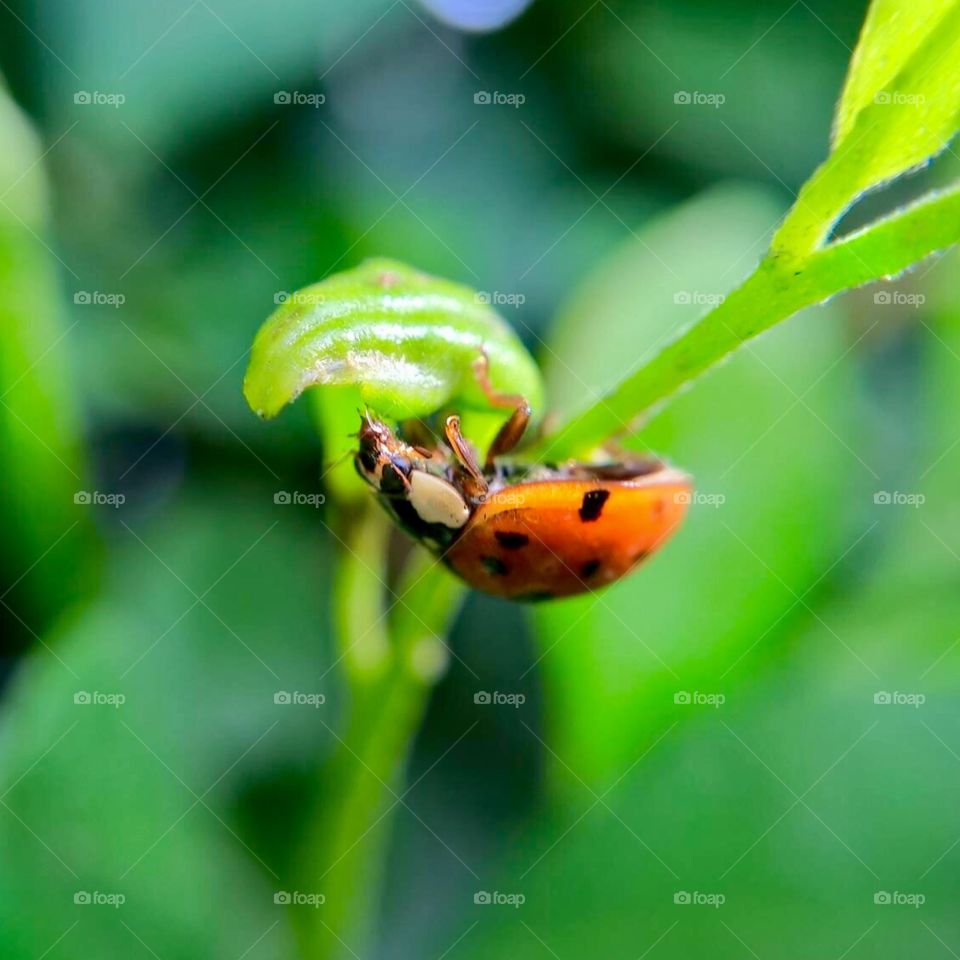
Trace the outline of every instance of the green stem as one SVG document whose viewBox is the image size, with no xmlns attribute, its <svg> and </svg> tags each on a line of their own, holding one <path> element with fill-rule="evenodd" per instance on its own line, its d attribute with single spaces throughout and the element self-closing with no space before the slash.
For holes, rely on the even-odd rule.
<svg viewBox="0 0 960 960">
<path fill-rule="evenodd" d="M 339 646 L 350 699 L 348 719 L 334 751 L 320 773 L 315 810 L 299 856 L 297 890 L 323 894 L 325 901 L 319 908 L 293 907 L 304 960 L 334 960 L 366 954 L 375 928 L 393 810 L 402 804 L 404 768 L 432 687 L 447 664 L 443 636 L 455 612 L 459 593 L 449 587 L 449 573 L 408 574 L 388 612 L 384 610 L 384 593 L 387 520 L 369 505 L 353 524 L 341 554 L 335 586 L 335 615 Z"/>
<path fill-rule="evenodd" d="M 610 438 L 636 428 L 639 419 L 654 410 L 657 405 L 746 342 L 807 306 L 819 303 L 840 292 L 885 277 L 892 277 L 932 253 L 943 250 L 960 240 L 960 189 L 936 194 L 879 221 L 862 231 L 797 259 L 769 253 L 747 280 L 723 301 L 598 402 L 570 420 L 559 431 L 543 439 L 530 450 L 529 456 L 554 460 L 585 456 Z"/>
</svg>

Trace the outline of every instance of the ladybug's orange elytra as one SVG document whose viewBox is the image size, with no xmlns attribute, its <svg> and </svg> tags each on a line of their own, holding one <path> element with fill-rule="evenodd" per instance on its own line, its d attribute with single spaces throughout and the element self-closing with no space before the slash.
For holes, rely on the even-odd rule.
<svg viewBox="0 0 960 960">
<path fill-rule="evenodd" d="M 672 535 L 684 517 L 691 490 L 689 478 L 672 468 L 664 467 L 632 479 L 604 480 L 558 479 L 507 486 L 476 508 L 465 528 L 444 554 L 444 561 L 470 585 L 485 592 L 514 599 L 537 600 L 571 595 L 600 588 L 618 580 L 652 554 Z"/>
</svg>

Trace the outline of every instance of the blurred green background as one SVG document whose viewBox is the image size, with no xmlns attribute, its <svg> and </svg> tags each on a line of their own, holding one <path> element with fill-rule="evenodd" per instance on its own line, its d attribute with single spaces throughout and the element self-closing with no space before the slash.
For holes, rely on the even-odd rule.
<svg viewBox="0 0 960 960">
<path fill-rule="evenodd" d="M 749 273 L 797 188 L 825 154 L 832 110 L 864 12 L 863 2 L 539 2 L 499 32 L 466 35 L 409 1 L 12 1 L 0 4 L 0 66 L 9 90 L 0 107 L 0 276 L 4 292 L 0 386 L 3 667 L 0 742 L 0 952 L 4 958 L 293 958 L 290 911 L 274 899 L 303 829 L 308 783 L 336 740 L 344 711 L 328 634 L 335 508 L 274 502 L 278 491 L 321 493 L 322 456 L 304 403 L 267 426 L 247 410 L 239 389 L 251 336 L 282 294 L 376 254 L 396 257 L 490 293 L 544 365 L 554 408 L 567 413 L 617 381 Z M 397 804 L 376 958 L 945 957 L 960 954 L 960 681 L 960 425 L 960 308 L 953 255 L 794 319 L 717 369 L 652 422 L 641 438 L 695 475 L 699 492 L 682 533 L 637 576 L 602 594 L 529 610 L 471 595 L 451 639 L 454 656 L 415 746 L 408 791 Z M 475 704 L 479 690 L 524 695 L 521 707 Z M 322 707 L 274 702 L 277 691 L 324 694 Z"/>
</svg>

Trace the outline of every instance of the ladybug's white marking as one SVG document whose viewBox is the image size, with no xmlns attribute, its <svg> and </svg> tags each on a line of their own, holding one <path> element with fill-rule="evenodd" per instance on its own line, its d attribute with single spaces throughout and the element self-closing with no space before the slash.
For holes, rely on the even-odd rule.
<svg viewBox="0 0 960 960">
<path fill-rule="evenodd" d="M 459 529 L 468 521 L 470 511 L 463 497 L 452 484 L 423 470 L 412 470 L 410 477 L 410 488 L 408 499 L 420 518 L 426 523 L 439 523 L 453 529 Z"/>
</svg>

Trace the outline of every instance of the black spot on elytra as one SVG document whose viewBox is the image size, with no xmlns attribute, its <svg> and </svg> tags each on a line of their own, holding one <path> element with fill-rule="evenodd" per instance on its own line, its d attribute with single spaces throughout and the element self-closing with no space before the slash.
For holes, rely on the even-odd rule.
<svg viewBox="0 0 960 960">
<path fill-rule="evenodd" d="M 482 556 L 479 560 L 488 573 L 497 576 L 506 576 L 509 570 L 506 564 L 499 558 L 492 556 Z"/>
<path fill-rule="evenodd" d="M 598 559 L 593 559 L 583 564 L 580 573 L 581 579 L 587 580 L 594 575 L 599 569 L 601 565 L 601 561 Z"/>
<path fill-rule="evenodd" d="M 506 549 L 511 550 L 519 550 L 529 544 L 529 537 L 522 533 L 502 531 L 495 531 L 495 539 Z"/>
<path fill-rule="evenodd" d="M 601 489 L 588 491 L 584 494 L 581 506 L 579 510 L 579 515 L 582 522 L 589 522 L 596 521 L 600 516 L 604 505 L 610 495 L 609 491 Z"/>
<path fill-rule="evenodd" d="M 359 459 L 364 469 L 368 472 L 372 473 L 375 471 L 377 463 L 377 459 L 374 453 L 367 449 L 362 449 L 359 454 Z"/>
</svg>

